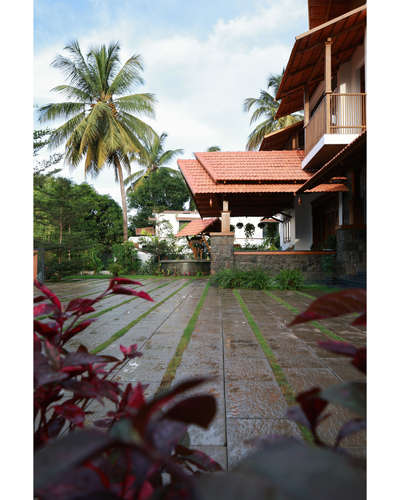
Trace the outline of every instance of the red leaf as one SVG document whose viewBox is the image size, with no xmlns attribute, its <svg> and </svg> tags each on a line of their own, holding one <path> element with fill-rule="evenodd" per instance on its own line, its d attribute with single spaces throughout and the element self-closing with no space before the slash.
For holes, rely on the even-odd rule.
<svg viewBox="0 0 400 500">
<path fill-rule="evenodd" d="M 310 424 L 311 429 L 314 431 L 318 423 L 320 415 L 324 410 L 328 404 L 328 402 L 319 396 L 321 391 L 320 388 L 314 388 L 312 389 L 301 393 L 296 397 L 296 401 L 298 401 L 306 417 Z"/>
<path fill-rule="evenodd" d="M 362 348 L 358 349 L 352 361 L 352 364 L 358 369 L 365 374 L 366 374 L 367 366 L 366 368 L 367 361 L 366 352 L 366 348 Z"/>
<path fill-rule="evenodd" d="M 337 341 L 319 341 L 318 344 L 320 347 L 328 351 L 352 357 L 356 354 L 357 348 L 351 344 L 345 342 Z"/>
<path fill-rule="evenodd" d="M 66 330 L 63 335 L 62 337 L 63 343 L 64 343 L 71 339 L 73 336 L 87 328 L 87 327 L 97 319 L 94 318 L 92 319 L 88 319 L 80 323 L 72 329 L 70 330 Z"/>
<path fill-rule="evenodd" d="M 79 427 L 83 427 L 83 425 L 85 418 L 85 413 L 80 407 L 73 403 L 66 402 L 61 405 L 56 405 L 54 408 L 56 414 L 61 415 L 68 420 Z"/>
<path fill-rule="evenodd" d="M 178 403 L 167 412 L 164 416 L 164 418 L 174 420 L 188 424 L 194 424 L 207 429 L 215 415 L 216 411 L 216 402 L 214 397 L 209 395 L 200 395 L 188 398 Z"/>
<path fill-rule="evenodd" d="M 124 355 L 124 357 L 129 358 L 133 358 L 142 356 L 142 353 L 141 353 L 137 351 L 137 344 L 133 344 L 135 345 L 132 345 L 127 348 L 121 345 L 120 344 L 120 349 L 121 351 Z"/>
<path fill-rule="evenodd" d="M 313 320 L 334 317 L 355 312 L 364 313 L 366 309 L 366 291 L 363 289 L 348 289 L 343 291 L 331 293 L 323 296 L 313 301 L 306 311 L 298 315 L 289 325 L 290 326 Z"/>
<path fill-rule="evenodd" d="M 208 472 L 217 472 L 223 470 L 220 464 L 212 459 L 206 454 L 198 450 L 193 449 L 189 449 L 181 445 L 176 445 L 176 452 L 187 460 L 201 469 Z"/>
<path fill-rule="evenodd" d="M 352 325 L 357 326 L 365 326 L 366 324 L 366 313 L 363 313 L 363 314 L 356 318 L 352 323 Z"/>
<path fill-rule="evenodd" d="M 176 396 L 193 388 L 211 379 L 204 377 L 190 379 L 179 384 L 167 393 L 153 399 L 139 410 L 136 420 L 138 430 L 144 432 L 146 426 L 151 416 L 158 410 L 170 401 Z"/>
<path fill-rule="evenodd" d="M 34 303 L 42 302 L 43 300 L 47 300 L 47 297 L 43 295 L 39 296 L 36 296 L 34 299 Z"/>
<path fill-rule="evenodd" d="M 45 337 L 49 337 L 53 336 L 58 333 L 58 325 L 57 323 L 53 321 L 49 322 L 41 322 L 37 320 L 34 320 L 34 331 Z"/>
<path fill-rule="evenodd" d="M 74 311 L 78 310 L 79 312 L 86 311 L 91 306 L 95 303 L 95 299 L 88 299 L 78 298 L 70 301 L 66 309 L 66 311 Z"/>
<path fill-rule="evenodd" d="M 150 301 L 154 301 L 146 292 L 142 291 L 137 291 L 132 289 L 119 286 L 115 286 L 112 290 L 112 293 L 118 294 L 133 295 L 144 299 Z"/>
<path fill-rule="evenodd" d="M 61 312 L 62 308 L 61 303 L 57 296 L 49 289 L 43 284 L 42 284 L 37 280 L 35 280 L 34 283 L 37 288 L 41 290 L 41 292 L 45 294 L 53 303 L 60 312 Z"/>
<path fill-rule="evenodd" d="M 55 305 L 46 303 L 42 303 L 34 307 L 34 317 L 51 314 L 53 312 L 57 311 L 57 309 Z"/>
<path fill-rule="evenodd" d="M 123 284 L 132 284 L 136 285 L 143 286 L 142 283 L 126 278 L 121 278 L 117 277 L 110 280 L 110 288 L 112 288 L 114 287 L 114 283 Z"/>
</svg>

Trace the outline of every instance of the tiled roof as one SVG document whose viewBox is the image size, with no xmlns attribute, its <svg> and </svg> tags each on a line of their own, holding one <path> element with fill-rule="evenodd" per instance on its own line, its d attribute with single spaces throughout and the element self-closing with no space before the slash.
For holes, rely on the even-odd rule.
<svg viewBox="0 0 400 500">
<path fill-rule="evenodd" d="M 265 183 L 253 184 L 240 183 L 236 184 L 234 183 L 224 184 L 222 183 L 216 184 L 197 160 L 178 160 L 178 164 L 193 194 L 232 193 L 294 193 L 299 189 L 299 184 L 294 183 L 284 183 L 274 182 L 269 184 Z M 320 185 L 311 192 L 338 191 L 346 191 L 347 189 L 341 184 L 334 184 L 330 185 Z M 304 180 L 308 179 L 311 175 L 304 172 Z M 270 152 L 253 152 L 256 154 L 268 153 Z"/>
<path fill-rule="evenodd" d="M 304 158 L 304 151 L 300 150 L 279 150 L 277 151 L 216 152 L 209 152 L 195 153 L 196 158 L 201 164 L 214 182 L 218 182 L 247 181 L 251 182 L 258 181 L 287 181 L 306 180 L 308 176 L 301 167 L 301 163 Z"/>
<path fill-rule="evenodd" d="M 176 237 L 191 236 L 196 235 L 202 233 L 206 229 L 219 220 L 218 218 L 214 218 L 210 219 L 204 219 L 193 220 L 190 222 L 176 234 Z"/>
<path fill-rule="evenodd" d="M 339 162 L 344 160 L 346 156 L 352 153 L 355 148 L 360 147 L 365 147 L 366 143 L 367 131 L 365 130 L 351 142 L 349 143 L 327 162 L 315 173 L 309 178 L 304 185 L 298 188 L 298 192 L 300 193 L 314 187 L 313 191 L 316 191 L 317 188 L 314 188 L 319 182 L 325 181 L 334 175 L 335 171 L 335 167 Z M 319 186 L 324 185 L 320 184 Z"/>
</svg>

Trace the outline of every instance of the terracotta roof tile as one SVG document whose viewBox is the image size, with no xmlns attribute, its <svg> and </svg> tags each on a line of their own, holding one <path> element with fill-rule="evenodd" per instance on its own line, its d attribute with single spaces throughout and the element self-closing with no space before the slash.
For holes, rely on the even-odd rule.
<svg viewBox="0 0 400 500">
<path fill-rule="evenodd" d="M 269 184 L 265 183 L 255 184 L 248 184 L 244 183 L 236 184 L 232 183 L 226 184 L 216 184 L 208 174 L 199 161 L 195 160 L 178 160 L 178 164 L 193 195 L 219 193 L 294 193 L 299 189 L 299 184 L 293 183 L 284 183 L 274 182 Z M 347 191 L 347 188 L 342 184 L 325 184 L 317 187 L 309 192 L 324 192 Z M 310 178 L 310 174 L 304 173 L 306 179 Z M 257 154 L 263 153 L 261 152 L 254 152 Z"/>
<path fill-rule="evenodd" d="M 214 218 L 210 219 L 201 219 L 193 220 L 190 222 L 176 234 L 176 237 L 193 236 L 199 234 L 219 220 L 218 218 Z"/>
<path fill-rule="evenodd" d="M 301 163 L 304 157 L 304 151 L 300 150 L 278 150 L 276 151 L 257 151 L 235 152 L 210 152 L 194 153 L 197 159 L 208 173 L 214 182 L 251 181 L 288 181 L 307 180 L 309 176 L 301 167 Z"/>
</svg>

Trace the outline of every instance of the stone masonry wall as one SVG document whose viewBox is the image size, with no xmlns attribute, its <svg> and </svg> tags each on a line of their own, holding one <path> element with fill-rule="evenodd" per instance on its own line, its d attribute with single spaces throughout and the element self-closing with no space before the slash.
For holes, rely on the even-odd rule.
<svg viewBox="0 0 400 500">
<path fill-rule="evenodd" d="M 233 256 L 234 233 L 210 233 L 211 261 L 210 273 L 213 274 L 221 269 L 230 268 L 234 267 L 234 254 Z"/>
<path fill-rule="evenodd" d="M 335 254 L 286 254 L 282 253 L 278 254 L 271 254 L 267 253 L 261 254 L 234 253 L 234 267 L 245 270 L 247 270 L 258 267 L 263 269 L 273 276 L 277 274 L 283 269 L 298 269 L 303 273 L 306 281 L 325 281 L 332 276 L 332 262 L 335 258 Z"/>
<path fill-rule="evenodd" d="M 337 266 L 336 271 L 337 277 L 345 279 L 353 277 L 366 272 L 366 230 L 362 228 L 349 227 L 338 228 L 336 233 L 337 243 L 337 257 L 336 262 Z"/>
</svg>

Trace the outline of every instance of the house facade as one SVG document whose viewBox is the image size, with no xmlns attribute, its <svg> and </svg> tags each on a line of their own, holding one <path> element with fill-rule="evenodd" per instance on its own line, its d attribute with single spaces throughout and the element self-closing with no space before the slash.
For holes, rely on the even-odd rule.
<svg viewBox="0 0 400 500">
<path fill-rule="evenodd" d="M 221 249 L 224 245 L 230 248 L 236 235 L 231 232 L 231 218 L 240 216 L 272 218 L 278 222 L 282 252 L 279 257 L 283 267 L 290 267 L 290 262 L 304 270 L 320 256 L 334 255 L 336 277 L 365 284 L 366 244 L 366 90 L 365 67 L 366 4 L 359 1 L 308 0 L 309 30 L 297 36 L 277 94 L 280 103 L 276 118 L 303 110 L 304 120 L 268 135 L 263 140 L 259 151 L 195 153 L 195 160 L 178 160 L 178 164 L 192 194 L 201 217 L 221 217 L 221 233 L 213 233 L 216 249 L 225 256 L 216 266 L 240 265 L 240 253 Z M 255 255 L 252 264 L 268 266 L 270 256 Z"/>
</svg>

